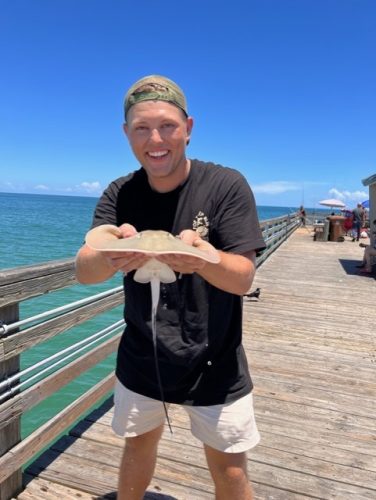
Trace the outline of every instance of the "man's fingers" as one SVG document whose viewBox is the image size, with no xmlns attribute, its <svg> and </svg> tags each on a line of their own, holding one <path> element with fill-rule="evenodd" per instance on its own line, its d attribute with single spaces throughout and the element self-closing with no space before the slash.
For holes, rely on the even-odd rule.
<svg viewBox="0 0 376 500">
<path fill-rule="evenodd" d="M 206 265 L 206 261 L 197 257 L 179 254 L 170 254 L 166 255 L 161 255 L 156 258 L 170 267 L 176 272 L 186 274 L 190 274 L 198 271 L 202 269 Z"/>
<path fill-rule="evenodd" d="M 118 254 L 111 252 L 107 257 L 110 264 L 115 270 L 125 272 L 129 272 L 137 269 L 143 266 L 149 259 L 146 255 L 138 253 L 128 253 Z"/>
<path fill-rule="evenodd" d="M 197 232 L 187 229 L 182 231 L 179 235 L 180 239 L 185 243 L 189 245 L 196 246 L 195 243 L 197 240 L 201 240 L 201 239 L 197 233 Z"/>
<path fill-rule="evenodd" d="M 123 224 L 118 228 L 121 234 L 122 238 L 126 238 L 131 237 L 137 234 L 137 230 L 136 229 L 133 225 L 126 223 L 124 224 Z"/>
</svg>

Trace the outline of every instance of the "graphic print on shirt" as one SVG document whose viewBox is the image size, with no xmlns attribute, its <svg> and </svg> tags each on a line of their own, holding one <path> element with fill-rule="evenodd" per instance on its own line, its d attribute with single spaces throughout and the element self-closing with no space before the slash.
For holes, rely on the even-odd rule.
<svg viewBox="0 0 376 500">
<path fill-rule="evenodd" d="M 209 232 L 209 228 L 210 224 L 208 217 L 201 211 L 199 211 L 197 215 L 195 217 L 192 224 L 193 230 L 194 230 L 198 233 L 200 237 L 204 239 L 206 238 Z"/>
</svg>

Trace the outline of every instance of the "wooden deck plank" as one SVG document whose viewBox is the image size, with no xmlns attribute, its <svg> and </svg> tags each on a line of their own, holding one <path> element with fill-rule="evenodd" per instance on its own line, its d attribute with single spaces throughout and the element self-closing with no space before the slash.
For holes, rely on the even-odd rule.
<svg viewBox="0 0 376 500">
<path fill-rule="evenodd" d="M 369 454 L 363 453 L 355 447 L 350 456 L 347 449 L 343 450 L 337 447 L 334 447 L 332 441 L 325 443 L 317 443 L 313 440 L 307 447 L 307 440 L 294 435 L 284 435 L 273 432 L 274 426 L 268 422 L 267 425 L 262 425 L 262 432 L 263 436 L 268 436 L 267 446 L 275 448 L 279 450 L 285 450 L 305 456 L 319 459 L 331 457 L 330 461 L 339 465 L 343 465 L 369 471 L 376 472 L 376 460 L 375 456 Z M 101 443 L 105 443 L 121 447 L 124 441 L 116 436 L 111 436 L 110 440 L 103 424 L 95 424 L 87 428 L 86 426 L 81 432 L 78 425 L 75 435 Z M 183 424 L 174 417 L 174 432 L 172 436 L 164 436 L 169 447 L 171 441 L 191 445 L 192 447 L 194 442 L 188 430 L 188 426 Z M 252 459 L 254 451 L 252 452 L 251 457 Z M 264 446 L 260 443 L 259 447 Z M 200 444 L 196 445 L 200 448 Z"/>
<path fill-rule="evenodd" d="M 256 416 L 262 439 L 260 444 L 249 453 L 248 465 L 257 500 L 301 500 L 310 498 L 348 500 L 376 499 L 376 340 L 373 329 L 376 322 L 375 293 L 376 283 L 373 278 L 357 275 L 355 264 L 362 258 L 363 250 L 353 243 L 314 242 L 308 230 L 299 229 L 258 270 L 254 286 L 261 289 L 260 300 L 244 300 L 244 343 L 255 386 L 254 395 Z M 38 482 L 32 481 L 19 500 L 35 500 L 39 488 L 48 487 L 47 500 L 64 499 L 64 491 L 83 492 L 82 499 L 114 497 L 117 481 L 117 471 L 124 441 L 110 431 L 112 409 L 110 404 L 88 416 L 31 467 L 30 472 L 39 476 Z M 165 432 L 160 444 L 158 463 L 152 482 L 145 499 L 188 500 L 214 498 L 213 488 L 201 444 L 190 434 L 187 416 L 183 410 L 172 405 L 170 409 L 174 433 Z"/>
<path fill-rule="evenodd" d="M 55 482 L 48 481 L 41 478 L 32 478 L 32 480 L 24 491 L 18 496 L 18 500 L 60 500 L 64 499 L 93 500 L 97 498 L 97 497 L 80 490 L 75 489 L 61 485 Z"/>
<path fill-rule="evenodd" d="M 254 461 L 272 464 L 275 458 L 274 454 L 282 459 L 282 457 L 286 467 L 289 463 L 295 468 L 317 470 L 330 470 L 326 478 L 336 478 L 350 484 L 370 487 L 376 483 L 376 458 L 356 452 L 350 463 L 343 465 L 342 460 L 346 461 L 347 453 L 331 448 L 327 445 L 324 456 L 322 446 L 316 456 L 310 449 L 306 449 L 305 442 L 284 436 L 269 434 L 267 446 L 260 445 L 250 455 L 249 473 L 253 476 L 252 465 Z M 196 463 L 205 468 L 205 462 L 200 443 L 190 435 L 188 419 L 184 413 L 177 410 L 172 417 L 174 431 L 172 435 L 166 432 L 159 450 L 159 456 L 172 460 L 177 455 L 181 461 L 192 464 Z M 83 433 L 77 432 L 78 435 L 94 442 L 106 444 L 106 435 L 101 424 L 94 424 Z M 124 441 L 118 437 L 110 443 L 116 446 L 122 447 Z M 298 455 L 304 457 L 301 464 L 297 461 Z M 353 470 L 354 458 L 357 458 L 357 467 Z M 328 461 L 328 454 L 332 454 L 333 462 Z M 254 480 L 259 481 L 255 475 Z M 291 447 L 294 441 L 295 447 Z M 372 465 L 375 470 L 372 472 Z M 360 467 L 362 464 L 363 471 Z"/>
</svg>

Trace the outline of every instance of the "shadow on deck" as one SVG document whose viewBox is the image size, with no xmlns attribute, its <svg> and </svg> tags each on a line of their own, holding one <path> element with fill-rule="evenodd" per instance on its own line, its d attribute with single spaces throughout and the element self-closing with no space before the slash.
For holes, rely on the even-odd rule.
<svg viewBox="0 0 376 500">
<path fill-rule="evenodd" d="M 244 342 L 255 386 L 254 395 L 257 420 L 262 438 L 261 443 L 249 453 L 249 473 L 253 483 L 256 499 L 268 500 L 328 499 L 359 500 L 376 498 L 376 427 L 375 394 L 376 388 L 375 281 L 359 275 L 355 266 L 362 259 L 363 249 L 349 241 L 340 243 L 314 242 L 308 230 L 299 229 L 259 268 L 254 286 L 261 289 L 260 300 L 244 300 Z M 29 484 L 18 500 L 69 498 L 102 499 L 115 498 L 117 473 L 124 441 L 109 430 L 113 403 L 110 399 L 73 428 L 68 436 L 63 437 L 29 467 L 26 476 Z M 200 443 L 190 435 L 188 419 L 180 408 L 171 406 L 173 436 L 166 430 L 160 444 L 158 462 L 154 476 L 145 500 L 203 500 L 215 497 L 213 487 Z"/>
<path fill-rule="evenodd" d="M 342 265 L 343 269 L 347 274 L 352 275 L 359 275 L 360 273 L 360 269 L 359 268 L 360 260 L 348 259 L 339 259 L 340 264 Z M 375 280 L 376 278 L 376 273 L 371 273 L 373 274 L 364 274 L 363 277 L 367 277 Z"/>
</svg>

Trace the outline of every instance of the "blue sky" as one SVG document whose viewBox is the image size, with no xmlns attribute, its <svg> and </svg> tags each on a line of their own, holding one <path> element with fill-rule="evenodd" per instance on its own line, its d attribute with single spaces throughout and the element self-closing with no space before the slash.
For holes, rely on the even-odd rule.
<svg viewBox="0 0 376 500">
<path fill-rule="evenodd" d="M 163 74 L 177 81 L 185 91 L 195 125 L 188 153 L 190 157 L 219 163 L 239 169 L 252 185 L 258 205 L 316 207 L 322 198 L 340 198 L 349 206 L 368 198 L 368 190 L 360 181 L 376 172 L 376 0 L 193 0 L 189 2 L 136 0 L 2 0 L 0 16 L 0 48 L 2 72 L 0 83 L 0 192 L 14 192 L 98 196 L 111 180 L 138 168 L 122 131 L 122 103 L 125 90 L 138 78 L 153 73 Z"/>
</svg>

